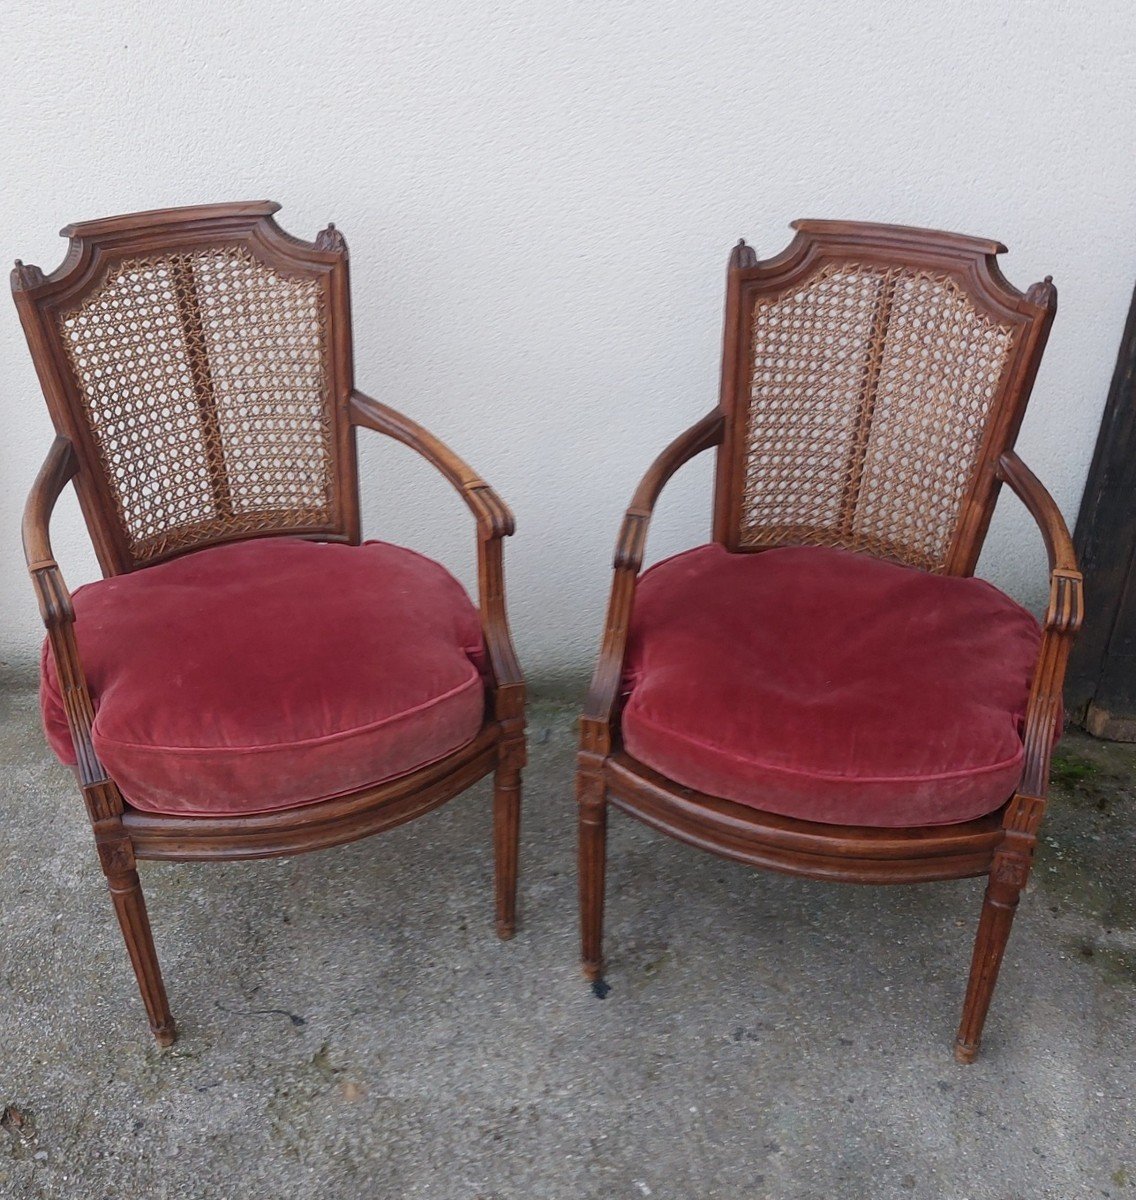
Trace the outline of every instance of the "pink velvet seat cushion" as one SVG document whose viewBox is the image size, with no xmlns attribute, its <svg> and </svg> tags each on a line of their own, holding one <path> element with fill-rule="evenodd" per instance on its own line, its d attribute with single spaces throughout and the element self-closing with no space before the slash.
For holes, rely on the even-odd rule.
<svg viewBox="0 0 1136 1200">
<path fill-rule="evenodd" d="M 625 674 L 624 745 L 632 756 L 682 786 L 784 815 L 820 822 L 888 827 L 962 822 L 995 810 L 1012 795 L 1023 770 L 1022 727 L 1040 642 L 1039 625 L 1029 613 L 989 584 L 978 579 L 938 576 L 837 549 L 792 547 L 738 555 L 711 543 L 672 558 L 644 573 L 636 593 Z"/>
<path fill-rule="evenodd" d="M 360 547 L 275 537 L 218 546 L 77 589 L 74 596 L 77 642 L 96 708 L 92 739 L 97 754 L 132 806 L 170 814 L 210 815 L 265 812 L 340 795 L 411 772 L 458 749 L 477 736 L 484 714 L 483 643 L 479 615 L 459 583 L 438 564 L 408 549 L 373 541 Z M 53 659 L 45 646 L 41 699 L 47 739 L 63 762 L 75 763 Z"/>
</svg>

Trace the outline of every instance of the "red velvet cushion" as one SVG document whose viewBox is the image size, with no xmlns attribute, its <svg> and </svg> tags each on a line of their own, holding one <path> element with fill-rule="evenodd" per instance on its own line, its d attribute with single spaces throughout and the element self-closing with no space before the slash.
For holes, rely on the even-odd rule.
<svg viewBox="0 0 1136 1200">
<path fill-rule="evenodd" d="M 339 795 L 413 771 L 458 749 L 477 736 L 484 714 L 480 617 L 459 583 L 439 565 L 405 548 L 374 542 L 357 547 L 275 537 L 223 545 L 79 588 L 74 595 L 77 641 L 96 709 L 92 738 L 99 757 L 132 806 L 152 811 L 196 815 L 264 812 Z M 45 646 L 41 701 L 48 740 L 63 762 L 75 763 L 53 661 Z"/>
<path fill-rule="evenodd" d="M 837 549 L 785 548 L 735 555 L 712 543 L 660 563 L 641 577 L 635 600 L 625 681 L 629 695 L 622 717 L 623 740 L 629 754 L 681 785 L 740 803 L 812 821 L 891 827 L 962 822 L 994 810 L 1010 797 L 1021 777 L 1023 753 L 1020 733 L 1041 635 L 1034 617 L 983 580 L 932 575 Z"/>
</svg>

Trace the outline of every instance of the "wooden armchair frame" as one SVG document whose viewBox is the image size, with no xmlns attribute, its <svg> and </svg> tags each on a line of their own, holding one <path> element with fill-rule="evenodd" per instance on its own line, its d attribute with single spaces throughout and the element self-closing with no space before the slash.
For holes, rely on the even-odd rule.
<svg viewBox="0 0 1136 1200">
<path fill-rule="evenodd" d="M 1066 661 L 1082 616 L 1082 583 L 1067 525 L 1052 498 L 1012 448 L 1056 308 L 1056 292 L 1049 278 L 1020 294 L 1002 278 L 994 257 L 1004 246 L 958 235 L 869 224 L 796 221 L 797 237 L 782 255 L 761 264 L 743 240 L 730 255 L 721 403 L 659 454 L 633 496 L 616 543 L 613 582 L 600 653 L 583 712 L 577 771 L 583 974 L 604 993 L 602 947 L 608 803 L 668 835 L 724 857 L 793 875 L 851 883 L 903 883 L 989 876 L 955 1052 L 962 1063 L 975 1057 L 1021 890 L 1027 882 L 1046 801 L 1051 750 L 1057 730 Z M 1002 482 L 1018 495 L 1039 525 L 1050 560 L 1050 596 L 1024 730 L 1024 773 L 1016 791 L 997 812 L 962 824 L 901 828 L 843 826 L 789 818 L 683 788 L 627 754 L 620 737 L 621 682 L 636 588 L 652 512 L 666 481 L 689 460 L 712 447 L 718 451 L 714 538 L 733 552 L 754 552 L 777 544 L 833 544 L 904 561 L 903 546 L 855 546 L 844 529 L 759 536 L 748 546 L 739 534 L 746 414 L 750 382 L 754 304 L 760 297 L 784 295 L 833 265 L 866 264 L 891 271 L 912 269 L 952 280 L 1013 330 L 1010 349 L 969 470 L 967 494 L 945 535 L 941 562 L 928 568 L 950 574 L 971 575 Z"/>
<path fill-rule="evenodd" d="M 496 777 L 493 810 L 497 933 L 510 938 L 515 928 L 521 770 L 525 761 L 524 682 L 510 636 L 505 605 L 502 540 L 514 532 L 513 516 L 498 495 L 443 443 L 408 418 L 353 389 L 347 245 L 333 225 L 308 244 L 283 232 L 272 218 L 280 206 L 267 202 L 155 211 L 68 227 L 71 248 L 62 266 L 49 276 L 18 261 L 12 275 L 13 293 L 58 434 L 26 502 L 23 529 L 25 553 L 56 666 L 77 761 L 76 772 L 102 864 L 154 1036 L 165 1046 L 176 1038 L 136 867 L 137 859 L 209 861 L 289 855 L 353 841 L 430 812 L 491 772 Z M 473 742 L 408 775 L 336 798 L 256 815 L 203 817 L 165 815 L 133 808 L 100 762 L 90 737 L 95 710 L 80 660 L 72 601 L 51 548 L 48 523 L 64 486 L 74 482 L 105 576 L 146 568 L 150 563 L 238 538 L 283 535 L 359 544 L 360 526 L 354 439 L 359 426 L 390 436 L 419 453 L 454 485 L 476 520 L 480 612 L 489 666 L 484 724 Z M 213 501 L 207 518 L 161 530 L 158 536 L 132 537 L 127 476 L 116 480 L 116 461 L 96 435 L 76 367 L 61 336 L 62 322 L 127 266 L 166 273 L 170 255 L 207 254 L 219 249 L 278 279 L 303 281 L 321 329 L 324 439 L 321 443 L 326 486 L 321 510 L 274 511 L 249 521 L 230 497 L 223 462 L 209 461 Z M 207 372 L 196 374 L 199 420 L 208 435 L 215 413 Z M 191 354 L 193 329 L 202 322 L 190 285 L 178 295 Z"/>
</svg>

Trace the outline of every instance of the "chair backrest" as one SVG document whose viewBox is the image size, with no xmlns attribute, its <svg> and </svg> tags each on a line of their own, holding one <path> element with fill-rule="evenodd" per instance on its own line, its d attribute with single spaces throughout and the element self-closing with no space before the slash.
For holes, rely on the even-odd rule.
<svg viewBox="0 0 1136 1200">
<path fill-rule="evenodd" d="M 353 387 L 346 243 L 332 226 L 310 244 L 285 234 L 272 219 L 279 205 L 261 202 L 154 211 L 73 225 L 61 231 L 71 242 L 64 263 L 50 275 L 18 262 L 11 275 L 14 296 L 56 428 L 73 442 L 78 461 L 77 490 L 104 572 L 116 574 L 214 543 L 278 533 L 357 542 L 358 504 L 354 442 L 346 407 Z"/>
<path fill-rule="evenodd" d="M 1004 279 L 994 257 L 1006 248 L 995 242 L 934 231 L 861 223 L 797 221 L 797 236 L 783 254 L 762 262 L 743 242 L 734 250 L 729 269 L 722 385 L 726 430 L 718 461 L 715 501 L 715 538 L 732 550 L 745 551 L 786 544 L 843 547 L 940 573 L 971 574 L 997 498 L 997 457 L 1013 445 L 1056 308 L 1056 292 L 1049 278 L 1021 294 Z"/>
</svg>

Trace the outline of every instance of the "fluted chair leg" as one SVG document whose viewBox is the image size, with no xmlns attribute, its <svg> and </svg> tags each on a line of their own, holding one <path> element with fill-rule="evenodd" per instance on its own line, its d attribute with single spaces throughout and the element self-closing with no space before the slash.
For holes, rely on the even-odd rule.
<svg viewBox="0 0 1136 1200">
<path fill-rule="evenodd" d="M 494 808 L 494 833 L 496 912 L 496 927 L 498 936 L 504 940 L 513 938 L 516 927 L 516 909 L 521 803 L 521 776 L 519 768 L 506 764 L 498 765 L 495 777 Z"/>
<path fill-rule="evenodd" d="M 153 940 L 144 898 L 136 869 L 107 874 L 108 885 L 153 1034 L 160 1045 L 169 1046 L 176 1040 L 176 1029 L 170 1011 Z"/>
<path fill-rule="evenodd" d="M 998 856 L 995 861 L 986 891 L 974 951 L 962 1018 L 955 1045 L 955 1057 L 959 1062 L 970 1063 L 976 1058 L 982 1033 L 1027 872 L 1029 867 L 1015 859 Z"/>
<path fill-rule="evenodd" d="M 606 863 L 607 804 L 602 783 L 581 779 L 579 786 L 579 882 L 582 944 L 582 965 L 585 978 L 596 985 L 601 984 L 603 967 L 602 950 Z"/>
</svg>

